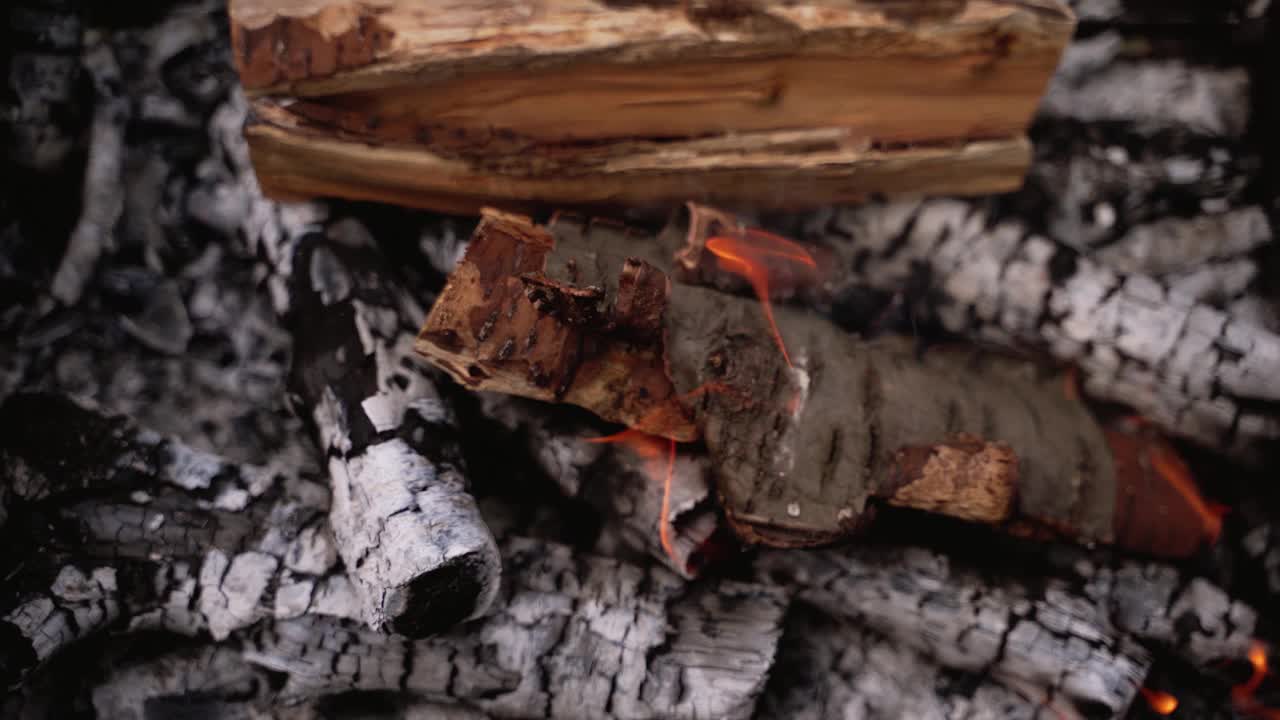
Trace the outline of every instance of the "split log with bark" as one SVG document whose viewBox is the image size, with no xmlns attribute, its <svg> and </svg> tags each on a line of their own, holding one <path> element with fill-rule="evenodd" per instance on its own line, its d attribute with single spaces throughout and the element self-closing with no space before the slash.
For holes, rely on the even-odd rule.
<svg viewBox="0 0 1280 720">
<path fill-rule="evenodd" d="M 245 89 L 254 99 L 248 136 L 260 182 L 269 195 L 284 197 L 338 196 L 470 213 L 487 204 L 518 208 L 535 203 L 661 205 L 691 198 L 782 208 L 860 199 L 874 193 L 992 193 L 1018 187 L 1031 156 L 1023 134 L 1075 25 L 1069 10 L 1057 0 L 931 0 L 908 5 L 899 2 L 677 3 L 452 3 L 427 16 L 407 1 L 308 0 L 283 9 L 263 0 L 234 0 L 230 4 L 234 57 Z"/>
<path fill-rule="evenodd" d="M 295 339 L 290 383 L 300 415 L 311 422 L 326 458 L 334 492 L 330 518 L 339 549 L 365 610 L 365 620 L 375 629 L 386 624 L 399 633 L 418 636 L 484 613 L 498 589 L 500 564 L 495 543 L 469 492 L 464 462 L 457 444 L 455 416 L 436 390 L 433 374 L 412 359 L 412 330 L 423 312 L 413 298 L 397 285 L 367 231 L 354 219 L 332 223 L 326 230 L 304 223 L 279 225 L 258 235 L 259 249 L 272 264 L 278 312 Z"/>
<path fill-rule="evenodd" d="M 903 505 L 1010 528 L 1020 533 L 1116 543 L 1152 552 L 1186 555 L 1217 534 L 1217 525 L 1194 490 L 1172 486 L 1153 471 L 1149 448 L 1102 429 L 1058 377 L 1044 375 L 1028 364 L 977 352 L 933 352 L 918 358 L 909 345 L 891 338 L 864 343 L 810 312 L 766 305 L 739 296 L 681 282 L 727 275 L 706 250 L 709 222 L 706 212 L 673 224 L 655 238 L 606 223 L 582 223 L 563 216 L 545 230 L 518 216 L 489 212 L 423 326 L 415 349 L 467 387 L 575 404 L 634 429 L 680 441 L 703 439 L 709 452 L 719 496 L 734 530 L 749 541 L 788 545 L 822 544 L 857 531 L 876 502 Z M 1178 532 L 1169 532 L 1169 512 L 1178 516 Z"/>
</svg>

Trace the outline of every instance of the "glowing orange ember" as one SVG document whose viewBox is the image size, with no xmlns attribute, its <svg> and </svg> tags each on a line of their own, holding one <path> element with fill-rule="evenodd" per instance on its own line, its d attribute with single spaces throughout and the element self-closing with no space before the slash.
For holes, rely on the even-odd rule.
<svg viewBox="0 0 1280 720">
<path fill-rule="evenodd" d="M 1232 688 L 1232 698 L 1238 703 L 1252 703 L 1252 696 L 1265 677 L 1268 671 L 1268 662 L 1264 646 L 1260 642 L 1254 641 L 1248 653 L 1248 658 L 1253 668 L 1253 673 L 1248 680 Z"/>
<path fill-rule="evenodd" d="M 773 335 L 789 367 L 793 366 L 773 314 L 770 298 L 769 268 L 772 263 L 782 262 L 816 269 L 816 264 L 808 251 L 795 242 L 762 230 L 746 229 L 740 237 L 716 236 L 707 239 L 705 247 L 716 256 L 722 269 L 741 276 L 749 282 L 761 302 Z"/>
<path fill-rule="evenodd" d="M 1156 472 L 1170 484 L 1186 501 L 1196 514 L 1200 516 L 1210 542 L 1215 542 L 1220 535 L 1225 507 L 1220 505 L 1208 503 L 1200 494 L 1193 479 L 1189 468 L 1172 447 L 1165 442 L 1159 440 L 1151 445 L 1149 458 Z"/>
<path fill-rule="evenodd" d="M 1177 708 L 1179 703 L 1176 697 L 1168 693 L 1141 687 L 1140 692 L 1143 697 L 1154 712 L 1161 715 L 1171 715 Z"/>
</svg>

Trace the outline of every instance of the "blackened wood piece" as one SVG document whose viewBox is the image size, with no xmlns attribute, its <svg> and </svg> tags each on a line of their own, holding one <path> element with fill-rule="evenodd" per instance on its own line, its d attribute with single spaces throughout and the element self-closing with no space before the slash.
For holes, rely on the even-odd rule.
<svg viewBox="0 0 1280 720">
<path fill-rule="evenodd" d="M 219 640 L 264 618 L 289 618 L 306 612 L 360 618 L 360 604 L 337 559 L 337 552 L 325 520 L 329 497 L 325 487 L 281 469 L 231 462 L 57 394 L 18 393 L 0 405 L 0 471 L 9 521 L 3 528 L 6 592 L 0 602 L 0 626 L 7 640 L 0 644 L 0 679 L 6 686 L 58 652 L 100 629 L 162 629 L 192 636 L 205 630 Z"/>
<path fill-rule="evenodd" d="M 495 543 L 469 492 L 453 412 L 435 390 L 433 374 L 411 357 L 412 332 L 424 312 L 398 285 L 365 229 L 356 220 L 344 220 L 321 231 L 264 233 L 259 241 L 283 282 L 282 321 L 295 340 L 290 383 L 300 414 L 312 422 L 327 460 L 334 494 L 330 517 L 338 548 L 365 609 L 365 620 L 376 629 L 386 624 L 399 633 L 416 636 L 436 631 L 483 613 L 495 595 L 501 572 Z"/>
<path fill-rule="evenodd" d="M 750 718 L 774 657 L 785 608 L 782 592 L 729 580 L 689 586 L 659 567 L 645 569 L 608 559 L 574 555 L 564 546 L 516 538 L 504 544 L 505 582 L 493 615 L 444 636 L 413 641 L 314 617 L 282 622 L 256 635 L 245 652 L 249 661 L 288 675 L 282 695 L 301 697 L 353 689 L 395 690 L 466 703 L 497 717 L 596 718 Z"/>
</svg>

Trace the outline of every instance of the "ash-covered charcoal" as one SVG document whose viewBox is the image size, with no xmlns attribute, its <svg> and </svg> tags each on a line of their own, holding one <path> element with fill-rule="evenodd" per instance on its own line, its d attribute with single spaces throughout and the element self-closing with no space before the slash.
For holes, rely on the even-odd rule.
<svg viewBox="0 0 1280 720">
<path fill-rule="evenodd" d="M 977 204 L 950 200 L 881 204 L 839 211 L 821 228 L 828 246 L 840 253 L 841 281 L 847 288 L 861 284 L 893 291 L 919 275 L 920 265 L 929 267 L 930 288 L 941 297 L 935 314 L 946 330 L 1008 346 L 1035 345 L 1082 369 L 1084 390 L 1091 396 L 1128 405 L 1168 432 L 1210 447 L 1248 457 L 1262 445 L 1280 436 L 1280 421 L 1265 408 L 1280 398 L 1273 378 L 1280 370 L 1280 336 L 1173 293 L 1161 281 L 1142 274 L 1123 275 L 1032 232 L 1022 223 L 1008 219 L 990 228 L 986 211 Z"/>
<path fill-rule="evenodd" d="M 288 227 L 258 235 L 259 251 L 272 262 L 282 320 L 294 337 L 291 386 L 299 413 L 312 423 L 327 460 L 334 493 L 331 522 L 349 572 L 365 608 L 365 620 L 375 628 L 388 624 L 400 633 L 418 636 L 482 614 L 496 594 L 500 570 L 496 546 L 470 495 L 463 458 L 457 444 L 457 419 L 435 388 L 436 377 L 412 357 L 413 331 L 425 311 L 398 285 L 359 220 L 350 218 L 330 223 L 326 229 L 301 225 L 294 234 Z"/>
<path fill-rule="evenodd" d="M 514 538 L 504 543 L 504 587 L 490 617 L 436 638 L 416 640 L 381 634 L 316 617 L 276 623 L 255 634 L 245 653 L 251 662 L 287 675 L 282 696 L 306 697 L 350 690 L 396 690 L 420 696 L 466 703 L 499 717 L 588 718 L 750 718 L 776 652 L 786 605 L 780 590 L 726 580 L 690 585 L 658 566 L 647 569 L 604 558 L 574 555 L 566 546 Z"/>
<path fill-rule="evenodd" d="M 0 603 L 0 613 L 10 634 L 0 661 L 6 685 L 83 637 L 103 629 L 163 629 L 192 636 L 205 630 L 217 640 L 267 617 L 287 618 L 309 613 L 355 618 L 361 615 L 359 602 L 338 561 L 336 548 L 325 519 L 330 499 L 326 487 L 287 468 L 238 464 L 57 394 L 18 393 L 0 405 L 0 479 L 7 492 L 0 502 L 9 521 L 3 525 L 7 592 Z"/>
<path fill-rule="evenodd" d="M 1111 625 L 1106 614 L 1089 599 L 1053 582 L 1033 588 L 1016 581 L 993 582 L 968 569 L 952 567 L 946 557 L 920 548 L 896 549 L 857 547 L 799 554 L 767 553 L 756 565 L 761 580 L 798 588 L 797 598 L 818 607 L 831 616 L 859 624 L 925 654 L 944 667 L 987 675 L 1020 689 L 1033 688 L 1043 693 L 1037 697 L 1061 697 L 1082 708 L 1101 707 L 1114 715 L 1127 711 L 1152 662 L 1148 651 Z"/>
<path fill-rule="evenodd" d="M 825 720 L 829 718 L 904 718 L 933 719 L 968 718 L 988 720 L 1033 720 L 1044 717 L 1072 717 L 1076 712 L 1067 699 L 1054 696 L 1039 687 L 1019 687 L 1014 681 L 1006 686 L 984 675 L 957 671 L 943 667 L 907 645 L 855 623 L 835 619 L 805 603 L 797 601 L 789 611 L 774 672 L 772 672 L 756 717 L 762 720 Z"/>
</svg>

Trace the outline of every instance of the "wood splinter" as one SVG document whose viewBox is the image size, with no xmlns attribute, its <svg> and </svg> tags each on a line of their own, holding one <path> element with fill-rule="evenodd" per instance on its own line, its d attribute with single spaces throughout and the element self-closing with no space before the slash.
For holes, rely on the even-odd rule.
<svg viewBox="0 0 1280 720">
<path fill-rule="evenodd" d="M 1199 521 L 1204 504 L 1192 485 L 1161 496 L 1159 504 L 1127 502 L 1135 480 L 1120 476 L 1108 435 L 1077 396 L 1064 392 L 1062 378 L 1024 361 L 967 348 L 939 349 L 920 356 L 907 338 L 857 339 L 810 310 L 761 303 L 774 295 L 772 261 L 785 262 L 794 248 L 787 241 L 722 261 L 703 253 L 690 273 L 691 237 L 709 250 L 714 239 L 688 229 L 700 220 L 697 212 L 679 217 L 656 236 L 644 236 L 619 225 L 560 216 L 545 230 L 518 216 L 489 211 L 422 328 L 414 349 L 470 388 L 583 406 L 605 419 L 681 442 L 700 439 L 708 451 L 727 523 L 748 542 L 785 546 L 823 545 L 854 533 L 868 521 L 873 504 L 904 506 L 998 526 L 1027 535 L 1109 543 L 1156 554 L 1187 555 L 1216 536 L 1216 525 Z M 1169 486 L 1161 466 L 1132 465 Z M 1161 518 L 1171 514 L 1194 521 L 1172 529 Z M 749 276 L 750 282 L 734 284 L 725 273 Z M 731 240 L 735 225 L 718 223 Z M 744 259 L 765 267 L 743 270 Z M 769 242 L 764 232 L 750 242 Z"/>
</svg>

